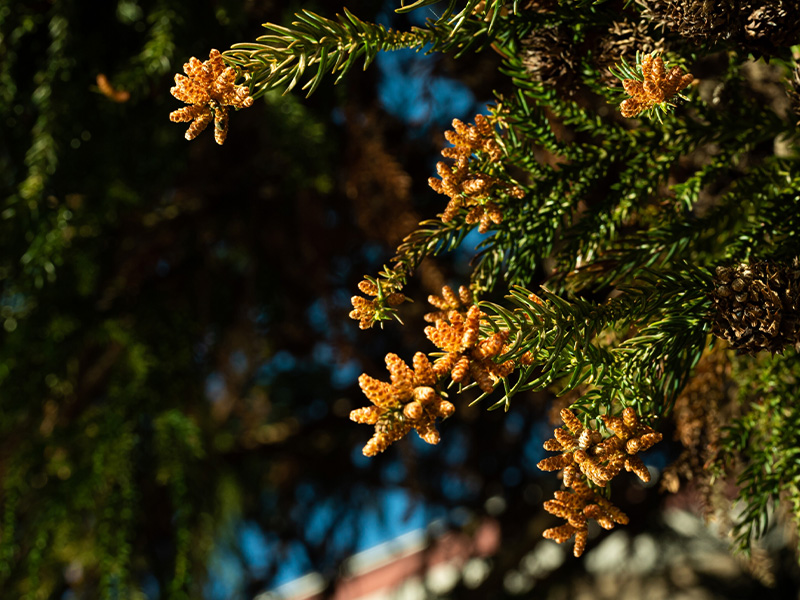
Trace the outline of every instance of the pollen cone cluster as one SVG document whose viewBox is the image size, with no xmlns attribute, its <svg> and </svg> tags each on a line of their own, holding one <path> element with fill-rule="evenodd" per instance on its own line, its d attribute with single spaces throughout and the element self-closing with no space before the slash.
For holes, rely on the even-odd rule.
<svg viewBox="0 0 800 600">
<path fill-rule="evenodd" d="M 350 414 L 350 420 L 375 426 L 375 433 L 363 448 L 364 456 L 373 456 L 383 451 L 390 445 L 415 429 L 423 440 L 430 444 L 437 444 L 441 438 L 435 426 L 435 419 L 451 417 L 455 410 L 453 404 L 443 399 L 435 387 L 438 378 L 428 358 L 421 352 L 414 356 L 412 369 L 396 355 L 389 353 L 385 359 L 391 382 L 383 382 L 363 373 L 359 378 L 359 386 L 373 405 L 354 410 Z"/>
<path fill-rule="evenodd" d="M 644 482 L 650 482 L 650 474 L 643 462 L 637 455 L 640 452 L 644 452 L 663 439 L 662 434 L 641 423 L 638 416 L 633 408 L 627 406 L 623 411 L 621 416 L 601 415 L 605 427 L 614 433 L 614 437 L 609 438 L 601 444 L 602 450 L 597 453 L 604 460 L 611 462 L 621 460 L 626 471 L 633 472 Z"/>
<path fill-rule="evenodd" d="M 618 81 L 609 70 L 623 59 L 630 63 L 634 62 L 637 51 L 649 54 L 656 52 L 660 53 L 664 48 L 664 38 L 655 39 L 651 34 L 651 25 L 645 21 L 630 22 L 626 21 L 613 22 L 600 41 L 598 50 L 593 59 L 601 75 L 601 81 L 610 86 L 618 85 Z"/>
<path fill-rule="evenodd" d="M 222 146 L 227 136 L 229 108 L 239 109 L 251 106 L 254 102 L 246 85 L 234 85 L 236 78 L 236 70 L 226 66 L 219 51 L 214 49 L 210 53 L 209 60 L 202 62 L 193 56 L 184 66 L 185 75 L 175 74 L 175 85 L 170 91 L 173 96 L 190 105 L 170 113 L 170 120 L 174 122 L 192 122 L 184 137 L 188 140 L 194 139 L 214 120 L 215 141 Z"/>
<path fill-rule="evenodd" d="M 575 33 L 566 27 L 551 26 L 549 27 L 536 27 L 523 42 L 523 50 L 522 61 L 526 70 L 533 79 L 553 88 L 563 97 L 573 97 L 580 88 L 580 63 L 583 50 L 575 42 Z"/>
<path fill-rule="evenodd" d="M 510 374 L 514 368 L 514 362 L 509 360 L 499 364 L 492 359 L 502 353 L 509 332 L 497 332 L 485 339 L 479 341 L 479 330 L 480 320 L 483 314 L 477 305 L 472 305 L 465 315 L 455 310 L 449 312 L 447 319 L 438 319 L 434 325 L 425 328 L 425 333 L 429 340 L 445 353 L 442 357 L 436 360 L 433 366 L 438 375 L 442 376 L 449 372 L 453 381 L 465 384 L 472 379 L 477 383 L 481 390 L 487 393 L 492 391 L 496 382 Z"/>
<path fill-rule="evenodd" d="M 788 346 L 800 344 L 800 262 L 796 259 L 791 265 L 781 265 L 768 262 L 761 262 L 728 267 L 716 267 L 715 288 L 712 297 L 714 310 L 712 332 L 719 337 L 726 339 L 732 348 L 753 355 L 762 350 L 780 353 Z"/>
<path fill-rule="evenodd" d="M 370 299 L 360 296 L 352 296 L 351 303 L 354 308 L 349 314 L 350 319 L 359 320 L 359 329 L 367 329 L 372 327 L 376 320 L 380 320 L 384 311 L 386 306 L 393 307 L 401 304 L 407 299 L 404 295 L 398 292 L 391 292 L 380 294 L 388 290 L 379 290 L 378 285 L 366 279 L 359 282 L 358 287 L 361 292 L 374 298 Z M 383 288 L 391 288 L 391 284 L 386 284 Z"/>
<path fill-rule="evenodd" d="M 606 427 L 615 434 L 611 437 L 604 439 L 599 431 L 584 427 L 580 421 L 569 408 L 561 410 L 561 417 L 568 429 L 559 428 L 554 431 L 555 437 L 545 442 L 544 449 L 562 454 L 541 460 L 537 466 L 544 471 L 562 470 L 568 467 L 576 468 L 589 480 L 597 486 L 603 487 L 623 469 L 634 472 L 641 479 L 647 483 L 650 479 L 649 471 L 636 453 L 647 450 L 662 439 L 662 435 L 651 428 L 640 423 L 634 410 L 628 406 L 623 412 L 622 418 L 606 415 L 601 416 Z"/>
<path fill-rule="evenodd" d="M 631 97 L 623 101 L 620 106 L 621 115 L 628 118 L 634 117 L 642 112 L 662 104 L 667 103 L 679 92 L 688 86 L 693 80 L 693 75 L 684 72 L 682 68 L 677 66 L 667 71 L 662 58 L 654 53 L 643 57 L 641 61 L 641 66 L 643 81 L 629 79 L 622 81 L 625 92 Z"/>
<path fill-rule="evenodd" d="M 545 471 L 562 470 L 564 485 L 572 491 L 555 491 L 555 499 L 544 502 L 545 510 L 566 520 L 566 524 L 544 531 L 543 537 L 562 543 L 575 536 L 574 556 L 578 557 L 584 552 L 588 533 L 588 519 L 593 519 L 605 529 L 611 529 L 616 524 L 628 524 L 628 517 L 608 500 L 597 494 L 587 484 L 588 479 L 602 488 L 622 468 L 625 459 L 616 442 L 611 442 L 614 438 L 603 440 L 601 432 L 584 426 L 570 409 L 562 409 L 561 417 L 567 428 L 556 429 L 553 438 L 544 442 L 544 449 L 562 454 L 547 458 L 537 463 L 540 469 Z"/>
<path fill-rule="evenodd" d="M 521 197 L 524 193 L 520 188 L 510 186 L 487 174 L 470 172 L 470 159 L 473 155 L 486 156 L 492 161 L 497 161 L 502 155 L 502 150 L 496 139 L 493 127 L 484 115 L 476 115 L 474 125 L 467 125 L 457 119 L 453 120 L 453 130 L 445 132 L 445 137 L 454 147 L 442 149 L 442 156 L 456 160 L 452 166 L 444 162 L 437 163 L 437 172 L 440 179 L 433 177 L 429 179 L 429 186 L 436 192 L 447 196 L 451 199 L 441 216 L 443 222 L 448 222 L 454 219 L 462 208 L 469 209 L 465 219 L 468 224 L 479 223 L 479 232 L 486 232 L 492 223 L 499 224 L 503 217 L 500 208 L 491 198 L 496 191 L 503 191 L 516 197 Z"/>
</svg>

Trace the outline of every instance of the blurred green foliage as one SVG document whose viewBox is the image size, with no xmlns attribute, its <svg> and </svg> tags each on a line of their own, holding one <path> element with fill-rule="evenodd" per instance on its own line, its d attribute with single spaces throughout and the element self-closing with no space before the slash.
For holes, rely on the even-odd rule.
<svg viewBox="0 0 800 600">
<path fill-rule="evenodd" d="M 322 366 L 283 400 L 273 400 L 257 371 L 279 346 L 307 353 L 311 342 L 304 312 L 325 286 L 305 277 L 323 271 L 310 240 L 324 248 L 344 233 L 301 213 L 297 199 L 336 207 L 337 136 L 326 111 L 271 95 L 255 115 L 234 124 L 237 138 L 222 155 L 205 140 L 188 148 L 180 130 L 166 118 L 177 102 L 166 92 L 184 60 L 251 33 L 266 17 L 281 18 L 283 8 L 272 2 L 187 4 L 174 1 L 123 0 L 106 4 L 3 1 L 0 5 L 0 144 L 0 315 L 4 327 L 0 347 L 0 587 L 4 598 L 59 598 L 69 589 L 75 598 L 141 598 L 144 582 L 154 577 L 162 598 L 195 598 L 201 595 L 211 546 L 244 501 L 257 511 L 259 494 L 275 478 L 259 453 L 308 427 L 291 404 L 325 386 L 330 373 Z M 349 461 L 349 444 L 332 440 L 345 460 Z"/>
</svg>

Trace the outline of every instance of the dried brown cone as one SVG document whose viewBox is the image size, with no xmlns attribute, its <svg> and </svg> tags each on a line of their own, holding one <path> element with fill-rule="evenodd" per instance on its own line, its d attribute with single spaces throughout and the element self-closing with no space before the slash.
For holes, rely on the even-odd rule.
<svg viewBox="0 0 800 600">
<path fill-rule="evenodd" d="M 610 68 L 618 64 L 624 59 L 630 64 L 634 64 L 637 51 L 648 54 L 664 52 L 665 46 L 665 40 L 660 36 L 656 39 L 650 22 L 643 20 L 633 23 L 626 21 L 614 22 L 600 41 L 598 51 L 594 59 L 596 65 L 601 74 L 601 82 L 609 86 L 617 85 L 618 81 L 610 71 Z"/>
<path fill-rule="evenodd" d="M 737 45 L 747 50 L 768 55 L 775 54 L 780 49 L 797 44 L 800 39 L 800 8 L 795 0 L 718 0 L 711 2 L 704 0 L 636 0 L 646 8 L 642 16 L 647 20 L 654 20 L 661 23 L 696 45 L 713 46 L 720 43 Z"/>
<path fill-rule="evenodd" d="M 705 44 L 713 45 L 730 37 L 732 33 L 740 28 L 738 10 L 739 0 L 721 0 L 713 3 L 709 3 L 702 0 L 637 0 L 637 3 L 645 7 L 643 17 L 662 23 L 682 37 L 698 45 Z"/>
<path fill-rule="evenodd" d="M 533 79 L 552 87 L 563 97 L 571 98 L 580 90 L 580 80 L 579 71 L 582 52 L 574 40 L 574 32 L 564 27 L 552 26 L 550 27 L 538 27 L 532 31 L 528 37 L 523 40 L 523 65 Z"/>
<path fill-rule="evenodd" d="M 759 6 L 754 2 L 744 25 L 744 46 L 766 54 L 772 54 L 779 48 L 783 48 L 795 45 L 800 41 L 800 9 L 794 0 L 780 0 L 771 2 L 766 2 Z"/>
<path fill-rule="evenodd" d="M 730 386 L 731 363 L 728 359 L 725 344 L 717 344 L 713 349 L 705 352 L 698 363 L 694 374 L 674 403 L 672 413 L 672 418 L 675 424 L 675 438 L 685 448 L 699 451 L 710 446 L 716 446 L 720 438 L 720 429 L 722 425 L 722 418 L 719 413 L 720 409 L 727 401 L 727 390 Z"/>
<path fill-rule="evenodd" d="M 713 294 L 712 332 L 717 336 L 727 340 L 730 346 L 740 352 L 752 355 L 763 350 L 781 354 L 786 347 L 800 345 L 800 263 L 796 258 L 791 265 L 763 262 L 716 268 L 715 287 Z"/>
<path fill-rule="evenodd" d="M 190 105 L 172 112 L 169 119 L 175 122 L 193 121 L 185 137 L 191 140 L 207 127 L 213 117 L 215 124 L 215 141 L 220 145 L 224 143 L 228 130 L 229 108 L 240 109 L 253 105 L 253 100 L 246 85 L 235 85 L 236 71 L 225 64 L 219 51 L 214 49 L 210 51 L 209 60 L 202 62 L 193 56 L 184 66 L 185 75 L 175 74 L 175 85 L 169 90 L 174 97 Z"/>
<path fill-rule="evenodd" d="M 675 494 L 685 482 L 691 483 L 699 501 L 700 507 L 706 519 L 711 519 L 718 511 L 717 496 L 711 483 L 711 466 L 717 458 L 720 447 L 721 428 L 723 424 L 721 410 L 727 403 L 727 389 L 731 384 L 730 378 L 731 366 L 726 354 L 723 344 L 717 344 L 714 349 L 703 354 L 697 366 L 695 373 L 674 403 L 672 417 L 675 423 L 675 438 L 684 448 L 683 452 L 665 469 L 661 479 L 661 489 Z"/>
</svg>

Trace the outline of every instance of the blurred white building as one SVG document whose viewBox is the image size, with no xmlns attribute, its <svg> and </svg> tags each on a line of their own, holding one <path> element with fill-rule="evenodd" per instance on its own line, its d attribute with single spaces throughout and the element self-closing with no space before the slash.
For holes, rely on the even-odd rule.
<svg viewBox="0 0 800 600">
<path fill-rule="evenodd" d="M 337 585 L 333 600 L 423 600 L 426 596 L 426 590 L 444 594 L 462 580 L 477 585 L 486 577 L 490 568 L 486 558 L 496 553 L 500 540 L 499 526 L 493 520 L 484 520 L 471 537 L 462 533 L 447 532 L 437 537 L 430 543 L 424 530 L 413 531 L 352 556 L 342 567 L 347 574 Z M 325 582 L 320 575 L 311 573 L 257 596 L 255 600 L 319 600 Z"/>
</svg>

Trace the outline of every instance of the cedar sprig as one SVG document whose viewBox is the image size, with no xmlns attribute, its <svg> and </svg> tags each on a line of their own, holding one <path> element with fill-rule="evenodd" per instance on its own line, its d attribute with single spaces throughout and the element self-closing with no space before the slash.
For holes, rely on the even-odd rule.
<svg viewBox="0 0 800 600">
<path fill-rule="evenodd" d="M 254 97 L 258 97 L 271 89 L 283 88 L 285 94 L 299 84 L 309 68 L 315 67 L 317 72 L 301 86 L 309 95 L 316 90 L 327 72 L 337 76 L 336 83 L 363 57 L 364 69 L 374 60 L 379 51 L 396 50 L 402 48 L 420 48 L 432 40 L 424 31 L 401 32 L 386 28 L 382 25 L 363 21 L 344 8 L 342 13 L 330 19 L 307 10 L 295 14 L 295 19 L 289 27 L 271 23 L 264 23 L 267 34 L 259 37 L 253 42 L 235 44 L 225 54 L 227 59 L 249 75 Z"/>
<path fill-rule="evenodd" d="M 619 295 L 601 304 L 577 298 L 566 299 L 543 289 L 534 301 L 531 292 L 516 286 L 506 298 L 514 308 L 487 302 L 480 303 L 487 313 L 485 324 L 494 331 L 508 332 L 508 350 L 496 360 L 516 360 L 526 354 L 534 359 L 516 371 L 516 376 L 507 380 L 506 393 L 492 408 L 509 407 L 511 398 L 520 392 L 542 390 L 559 381 L 564 383 L 559 395 L 583 386 L 591 386 L 578 402 L 604 409 L 611 413 L 620 402 L 636 407 L 641 413 L 654 411 L 659 416 L 669 409 L 703 350 L 710 325 L 707 320 L 711 277 L 706 271 L 687 266 L 685 272 L 657 271 L 641 272 L 635 285 L 621 287 Z M 621 342 L 605 334 L 615 331 L 623 331 L 630 326 L 638 327 L 638 333 Z"/>
<path fill-rule="evenodd" d="M 749 554 L 755 542 L 779 522 L 780 515 L 791 522 L 796 531 L 800 531 L 800 463 L 797 459 L 800 424 L 800 407 L 794 399 L 800 386 L 800 372 L 797 367 L 799 358 L 796 350 L 790 348 L 782 354 L 770 355 L 766 352 L 755 358 L 738 358 L 733 362 L 734 370 L 732 378 L 739 385 L 735 407 L 735 415 L 721 432 L 720 451 L 712 468 L 723 477 L 736 476 L 737 489 L 732 536 L 735 549 Z"/>
<path fill-rule="evenodd" d="M 455 0 L 448 0 L 448 4 L 435 20 L 436 23 L 447 23 L 455 33 L 469 19 L 482 19 L 488 23 L 488 33 L 492 33 L 499 22 L 498 18 L 505 10 L 516 14 L 519 0 L 514 0 L 510 3 L 505 0 L 466 0 L 460 11 L 456 12 L 459 2 Z M 439 4 L 441 0 L 417 0 L 410 2 L 403 0 L 400 7 L 395 11 L 399 13 L 405 13 L 420 8 L 435 4 Z"/>
<path fill-rule="evenodd" d="M 425 258 L 451 251 L 459 247 L 469 230 L 456 221 L 445 223 L 437 219 L 421 222 L 415 231 L 409 234 L 398 247 L 391 267 L 386 267 L 375 277 L 364 277 L 367 282 L 379 288 L 387 300 L 393 294 L 400 294 L 410 277 Z M 371 299 L 354 296 L 351 300 L 354 308 L 349 317 L 359 320 L 362 329 L 371 327 L 375 322 L 383 322 L 392 318 L 402 323 L 394 306 L 378 298 Z"/>
<path fill-rule="evenodd" d="M 364 329 L 371 328 L 376 322 L 380 322 L 382 327 L 383 322 L 393 318 L 403 324 L 395 308 L 410 299 L 398 291 L 402 288 L 402 283 L 390 279 L 374 278 L 366 275 L 363 280 L 359 282 L 358 287 L 363 294 L 374 297 L 370 299 L 362 296 L 352 296 L 351 301 L 353 308 L 348 317 L 359 321 L 359 328 Z"/>
<path fill-rule="evenodd" d="M 400 294 L 410 277 L 425 258 L 435 256 L 443 252 L 448 252 L 458 248 L 469 231 L 457 222 L 443 223 L 440 219 L 422 221 L 417 228 L 405 238 L 398 247 L 391 267 L 385 267 L 376 278 L 366 276 L 364 279 L 390 294 Z M 354 307 L 349 316 L 359 321 L 362 329 L 371 327 L 375 322 L 380 322 L 382 327 L 384 321 L 392 318 L 402 323 L 394 307 L 376 298 L 372 300 L 355 296 L 351 300 Z M 405 300 L 411 300 L 404 296 Z M 374 314 L 370 313 L 374 308 Z"/>
<path fill-rule="evenodd" d="M 623 117 L 632 118 L 644 113 L 661 121 L 662 114 L 667 114 L 675 105 L 674 98 L 689 99 L 680 92 L 692 83 L 694 77 L 676 65 L 668 70 L 659 52 L 647 54 L 637 52 L 635 65 L 630 65 L 623 57 L 620 64 L 609 71 L 622 82 L 624 92 L 628 97 L 620 103 L 620 111 Z"/>
</svg>

